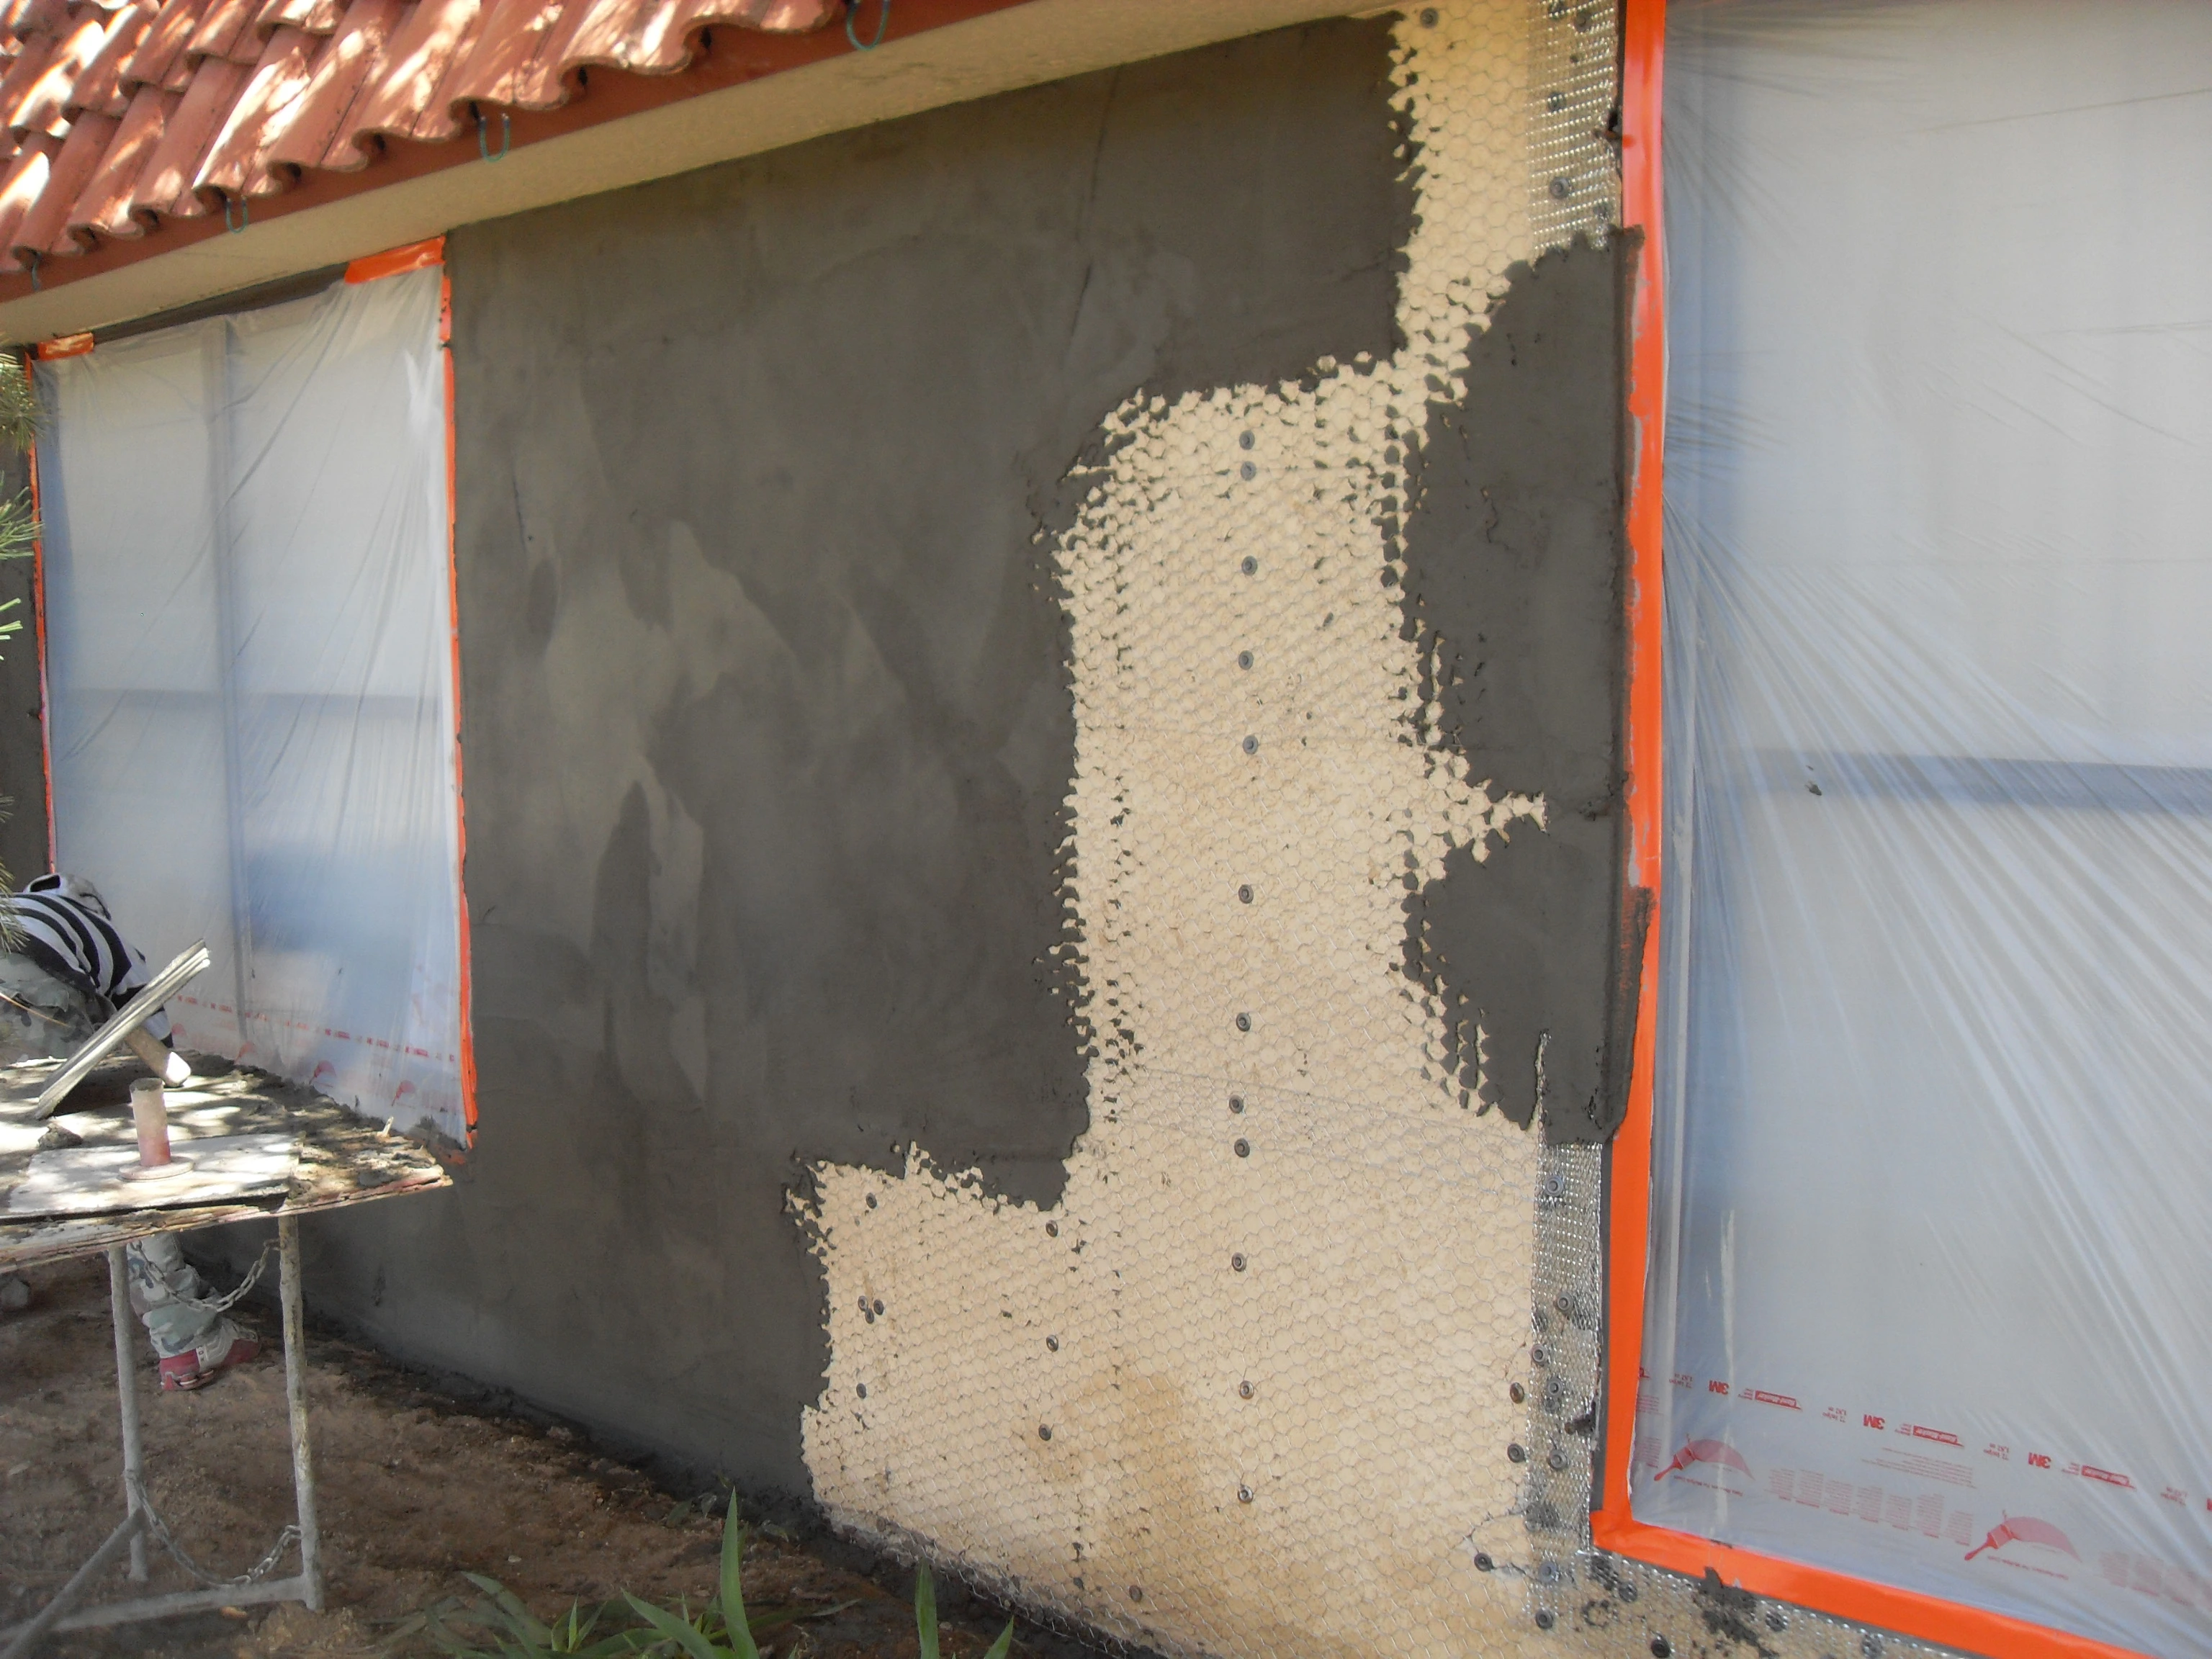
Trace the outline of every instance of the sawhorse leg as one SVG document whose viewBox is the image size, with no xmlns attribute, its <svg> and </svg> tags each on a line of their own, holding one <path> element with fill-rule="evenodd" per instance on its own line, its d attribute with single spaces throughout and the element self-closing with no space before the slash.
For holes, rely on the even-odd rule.
<svg viewBox="0 0 2212 1659">
<path fill-rule="evenodd" d="M 0 1659 L 22 1659 L 49 1630 L 94 1628 L 226 1607 L 296 1601 L 320 1612 L 325 1600 L 307 1415 L 300 1260 L 296 1217 L 278 1217 L 280 1293 L 286 1368 L 286 1396 L 301 1563 L 300 1574 L 280 1581 L 217 1586 L 70 1611 L 103 1571 L 129 1550 L 131 1578 L 146 1578 L 143 1449 L 133 1355 L 133 1324 L 123 1247 L 108 1251 L 128 1511 L 124 1521 L 46 1607 L 28 1623 L 1 1633 Z"/>
<path fill-rule="evenodd" d="M 125 1247 L 118 1245 L 107 1250 L 112 1325 L 118 1394 L 125 1492 L 127 1512 L 135 1516 L 139 1510 L 144 1476 L 142 1431 L 134 1362 L 134 1321 L 130 1297 Z M 142 1530 L 134 1532 L 130 1541 L 130 1578 L 135 1582 L 144 1582 L 148 1575 L 145 1542 Z"/>
</svg>

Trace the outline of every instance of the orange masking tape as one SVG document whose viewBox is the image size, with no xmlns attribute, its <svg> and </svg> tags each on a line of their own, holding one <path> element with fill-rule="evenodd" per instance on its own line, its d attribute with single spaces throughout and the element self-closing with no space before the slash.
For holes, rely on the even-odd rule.
<svg viewBox="0 0 2212 1659">
<path fill-rule="evenodd" d="M 441 235 L 353 260 L 347 267 L 345 279 L 348 283 L 356 284 L 442 265 L 445 237 Z"/>
</svg>

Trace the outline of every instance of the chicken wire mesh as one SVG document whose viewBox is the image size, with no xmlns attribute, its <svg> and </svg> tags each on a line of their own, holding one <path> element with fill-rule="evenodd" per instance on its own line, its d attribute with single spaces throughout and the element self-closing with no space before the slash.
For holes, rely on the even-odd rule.
<svg viewBox="0 0 2212 1659">
<path fill-rule="evenodd" d="M 1417 210 L 1398 302 L 1405 348 L 1389 361 L 1322 362 L 1305 382 L 1133 402 L 1114 414 L 1079 522 L 1052 547 L 1071 621 L 1078 737 L 1071 878 L 1089 1029 L 1091 1118 L 1053 1208 L 1003 1200 L 913 1149 L 901 1174 L 823 1164 L 802 1211 L 827 1279 L 830 1365 L 804 1438 L 817 1496 L 842 1527 L 942 1565 L 1015 1604 L 1121 1643 L 1180 1654 L 1757 1652 L 1832 1659 L 1925 1650 L 1592 1553 L 1588 1522 L 1601 1341 L 1602 1150 L 1547 1146 L 1462 1093 L 1438 1008 L 1403 971 L 1408 891 L 1441 876 L 1444 854 L 1544 811 L 1540 800 L 1492 798 L 1458 759 L 1416 736 L 1421 681 L 1395 587 L 1406 462 L 1516 262 L 1609 226 L 1616 212 L 1614 8 L 1549 0 L 1452 0 L 1397 20 L 1397 99 L 1414 146 Z"/>
</svg>

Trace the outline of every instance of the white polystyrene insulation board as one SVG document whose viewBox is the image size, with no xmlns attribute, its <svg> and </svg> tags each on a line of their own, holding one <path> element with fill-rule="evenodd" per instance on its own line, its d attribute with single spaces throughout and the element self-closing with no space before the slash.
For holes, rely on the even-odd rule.
<svg viewBox="0 0 2212 1659">
<path fill-rule="evenodd" d="M 1666 496 L 1668 840 L 1652 1286 L 1633 1504 L 1640 1519 L 2161 1655 L 2212 1647 L 2212 1330 L 2199 1316 L 2212 1244 L 2212 7 L 2189 0 L 1677 4 L 1669 9 L 1665 110 L 1669 341 Z"/>
<path fill-rule="evenodd" d="M 180 1046 L 245 1058 L 374 1115 L 460 1133 L 458 822 L 443 367 L 439 325 L 441 273 L 432 269 L 130 337 L 40 368 L 50 422 L 40 445 L 56 860 L 99 885 L 125 935 L 156 963 L 204 936 L 214 965 L 170 1006 Z"/>
</svg>

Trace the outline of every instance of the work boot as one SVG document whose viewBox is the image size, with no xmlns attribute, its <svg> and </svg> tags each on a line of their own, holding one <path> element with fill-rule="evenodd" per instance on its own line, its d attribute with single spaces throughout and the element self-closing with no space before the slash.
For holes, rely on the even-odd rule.
<svg viewBox="0 0 2212 1659">
<path fill-rule="evenodd" d="M 161 1358 L 159 1365 L 162 1390 L 192 1391 L 207 1386 L 228 1370 L 253 1359 L 259 1353 L 259 1345 L 246 1336 L 228 1317 L 218 1320 L 196 1347 L 184 1354 Z"/>
</svg>

